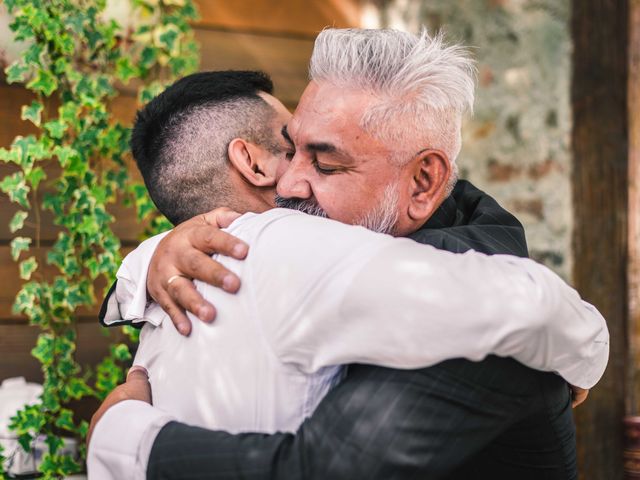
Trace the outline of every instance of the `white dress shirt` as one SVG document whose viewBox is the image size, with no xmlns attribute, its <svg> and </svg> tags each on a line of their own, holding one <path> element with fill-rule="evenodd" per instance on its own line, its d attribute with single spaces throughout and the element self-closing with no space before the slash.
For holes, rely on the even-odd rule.
<svg viewBox="0 0 640 480">
<path fill-rule="evenodd" d="M 533 368 L 558 372 L 571 384 L 590 389 L 602 375 L 608 359 L 608 332 L 602 316 L 550 270 L 532 261 L 504 255 L 488 256 L 475 252 L 454 254 L 416 243 L 284 209 L 276 209 L 260 215 L 247 214 L 235 221 L 227 231 L 251 245 L 244 262 L 216 255 L 217 260 L 242 278 L 242 286 L 236 296 L 197 281 L 195 286 L 219 311 L 215 322 L 209 326 L 192 317 L 193 331 L 189 338 L 181 337 L 159 305 L 146 306 L 146 268 L 159 239 L 148 240 L 126 258 L 118 274 L 117 298 L 122 319 L 145 323 L 135 363 L 149 369 L 155 407 L 138 404 L 110 409 L 95 430 L 89 454 L 89 473 L 108 463 L 116 472 L 126 468 L 144 472 L 152 442 L 162 425 L 173 418 L 197 426 L 230 431 L 295 431 L 339 378 L 342 364 L 367 363 L 396 368 L 421 368 L 458 356 L 478 361 L 490 354 L 512 357 Z M 147 419 L 125 427 L 136 448 L 128 447 L 118 461 L 113 452 L 119 449 L 116 430 L 135 409 L 137 417 Z"/>
</svg>

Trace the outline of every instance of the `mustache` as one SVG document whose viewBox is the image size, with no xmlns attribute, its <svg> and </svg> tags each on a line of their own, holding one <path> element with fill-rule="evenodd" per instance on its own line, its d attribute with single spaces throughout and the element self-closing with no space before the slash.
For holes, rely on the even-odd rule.
<svg viewBox="0 0 640 480">
<path fill-rule="evenodd" d="M 326 212 L 315 200 L 294 198 L 284 198 L 277 194 L 276 193 L 275 202 L 276 206 L 280 208 L 286 208 L 300 211 L 307 214 L 325 218 L 329 217 Z"/>
</svg>

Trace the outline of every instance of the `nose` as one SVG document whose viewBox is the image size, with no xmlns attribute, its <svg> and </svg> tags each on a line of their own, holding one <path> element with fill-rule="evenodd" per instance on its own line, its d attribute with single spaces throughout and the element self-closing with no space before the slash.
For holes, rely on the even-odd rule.
<svg viewBox="0 0 640 480">
<path fill-rule="evenodd" d="M 308 178 L 310 165 L 302 159 L 300 153 L 296 152 L 287 169 L 280 179 L 277 185 L 277 192 L 281 197 L 288 198 L 294 198 L 307 199 L 312 197 L 312 190 Z"/>
</svg>

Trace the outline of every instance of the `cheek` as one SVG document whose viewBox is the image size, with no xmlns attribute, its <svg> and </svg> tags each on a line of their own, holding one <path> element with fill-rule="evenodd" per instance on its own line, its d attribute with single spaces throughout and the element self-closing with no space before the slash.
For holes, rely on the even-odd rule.
<svg viewBox="0 0 640 480">
<path fill-rule="evenodd" d="M 312 186 L 316 200 L 319 204 L 326 212 L 330 218 L 341 222 L 350 224 L 357 221 L 368 212 L 368 207 L 370 195 L 369 189 L 364 185 L 358 184 L 346 175 L 335 175 L 316 182 Z"/>
</svg>

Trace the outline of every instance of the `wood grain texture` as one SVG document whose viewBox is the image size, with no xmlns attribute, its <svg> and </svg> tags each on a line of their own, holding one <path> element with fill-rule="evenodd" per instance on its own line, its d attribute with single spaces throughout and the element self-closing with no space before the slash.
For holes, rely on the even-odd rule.
<svg viewBox="0 0 640 480">
<path fill-rule="evenodd" d="M 630 4 L 629 19 L 629 50 L 628 95 L 629 149 L 629 178 L 628 182 L 629 194 L 628 202 L 629 208 L 629 229 L 628 233 L 629 255 L 628 287 L 629 297 L 629 338 L 630 342 L 629 369 L 629 392 L 627 400 L 627 413 L 633 415 L 640 415 L 640 0 L 632 0 Z"/>
<path fill-rule="evenodd" d="M 270 75 L 275 85 L 275 95 L 290 108 L 295 107 L 301 94 L 308 82 L 308 64 L 313 47 L 313 41 L 308 39 L 266 36 L 262 34 L 230 32 L 196 29 L 196 38 L 200 42 L 202 57 L 200 70 L 222 70 L 233 69 L 262 70 Z"/>
<path fill-rule="evenodd" d="M 572 34 L 574 45 L 572 95 L 573 119 L 573 197 L 575 216 L 573 240 L 575 285 L 584 298 L 595 305 L 607 319 L 611 337 L 611 351 L 609 365 L 603 378 L 591 394 L 588 401 L 575 411 L 578 430 L 578 460 L 581 478 L 617 480 L 622 478 L 622 420 L 625 413 L 625 390 L 627 370 L 627 268 L 628 238 L 627 225 L 628 203 L 628 136 L 627 123 L 628 1 L 608 0 L 573 0 Z"/>
<path fill-rule="evenodd" d="M 304 36 L 310 38 L 314 38 L 316 34 L 326 26 L 341 28 L 356 26 L 360 24 L 362 6 L 364 2 L 360 0 L 249 0 L 195 0 L 200 12 L 201 19 L 196 24 L 201 27 L 218 28 L 239 31 L 259 32 L 272 35 L 285 36 Z"/>
<path fill-rule="evenodd" d="M 0 324 L 7 323 L 26 322 L 26 318 L 21 315 L 15 315 L 11 311 L 15 296 L 21 288 L 23 281 L 19 278 L 18 269 L 18 264 L 10 257 L 10 246 L 0 246 L 0 276 L 2 288 L 0 288 Z M 44 279 L 49 280 L 54 278 L 58 273 L 57 268 L 47 265 L 45 261 L 47 248 L 31 248 L 28 253 L 23 253 L 21 258 L 28 258 L 28 256 L 34 255 L 40 264 L 39 273 Z M 93 317 L 97 325 L 98 321 L 97 316 L 103 298 L 104 289 L 108 286 L 104 280 L 100 279 L 94 283 L 94 290 L 96 297 L 96 304 L 90 308 L 81 308 L 78 312 L 78 317 Z M 131 247 L 122 248 L 122 254 L 125 255 L 131 251 Z"/>
<path fill-rule="evenodd" d="M 42 382 L 42 376 L 38 361 L 30 355 L 30 351 L 35 345 L 36 339 L 39 333 L 39 329 L 23 324 L 0 324 L 0 380 L 15 376 L 23 376 L 29 381 Z M 107 329 L 100 326 L 94 318 L 88 317 L 81 320 L 77 326 L 77 352 L 76 359 L 82 365 L 94 365 L 102 359 L 108 352 L 108 344 L 114 340 L 123 338 L 118 329 Z"/>
</svg>

